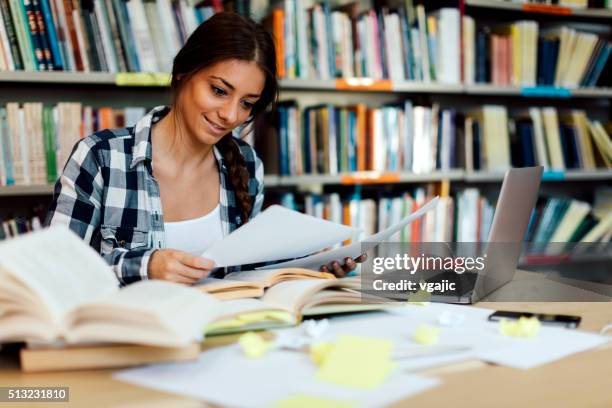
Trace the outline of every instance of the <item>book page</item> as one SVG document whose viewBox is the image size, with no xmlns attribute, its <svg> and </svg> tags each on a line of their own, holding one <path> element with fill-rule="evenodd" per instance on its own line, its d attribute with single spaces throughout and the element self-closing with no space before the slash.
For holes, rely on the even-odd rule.
<svg viewBox="0 0 612 408">
<path fill-rule="evenodd" d="M 71 309 L 87 301 L 117 291 L 118 282 L 112 270 L 94 249 L 90 247 L 79 237 L 65 227 L 53 227 L 39 232 L 31 233 L 0 243 L 0 268 L 25 284 L 48 310 L 51 320 L 58 325 L 64 314 Z"/>
<path fill-rule="evenodd" d="M 228 274 L 224 279 L 229 280 L 246 281 L 255 283 L 264 287 L 269 287 L 281 281 L 288 280 L 310 278 L 335 279 L 334 274 L 301 268 L 284 268 L 282 269 L 278 269 L 256 270 L 235 272 Z"/>
<path fill-rule="evenodd" d="M 261 284 L 255 281 L 254 282 L 246 280 L 230 279 L 228 274 L 225 279 L 214 278 L 208 277 L 198 282 L 193 286 L 200 290 L 209 293 L 213 293 L 221 291 L 228 291 L 233 289 L 238 290 L 248 288 L 262 288 Z"/>
<path fill-rule="evenodd" d="M 263 266 L 256 269 L 259 270 L 285 268 L 304 268 L 317 270 L 322 266 L 334 261 L 341 261 L 348 257 L 352 258 L 356 258 L 366 252 L 375 248 L 382 242 L 386 241 L 395 234 L 402 230 L 406 226 L 436 207 L 439 201 L 439 197 L 435 197 L 416 211 L 398 223 L 374 234 L 364 238 L 360 241 L 355 241 L 349 245 L 297 259 L 271 265 Z"/>
<path fill-rule="evenodd" d="M 164 346 L 179 346 L 203 339 L 204 328 L 217 316 L 219 302 L 211 296 L 191 287 L 180 284 L 158 280 L 148 280 L 132 284 L 103 298 L 82 305 L 70 314 L 70 327 L 66 337 L 69 342 L 94 341 L 106 341 L 135 343 Z"/>
<path fill-rule="evenodd" d="M 353 287 L 359 284 L 359 279 L 346 278 L 334 280 L 306 279 L 289 281 L 279 283 L 269 288 L 261 299 L 265 303 L 271 306 L 280 306 L 292 311 L 295 315 L 299 315 L 302 308 L 316 292 L 331 287 Z"/>
<path fill-rule="evenodd" d="M 332 246 L 358 234 L 361 230 L 307 215 L 277 205 L 273 205 L 223 239 L 214 243 L 201 257 L 213 259 L 216 267 L 243 265 L 302 257 Z M 240 247 L 240 251 L 235 250 Z"/>
</svg>

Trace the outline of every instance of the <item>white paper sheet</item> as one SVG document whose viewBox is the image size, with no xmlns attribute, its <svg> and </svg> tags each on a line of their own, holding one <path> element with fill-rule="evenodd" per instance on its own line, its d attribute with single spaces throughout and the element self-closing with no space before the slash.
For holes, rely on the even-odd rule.
<svg viewBox="0 0 612 408">
<path fill-rule="evenodd" d="M 514 339 L 514 344 L 504 348 L 477 353 L 478 357 L 489 362 L 521 369 L 529 369 L 558 360 L 564 357 L 606 344 L 610 339 L 603 336 L 569 329 L 550 327 L 543 327 L 536 338 Z"/>
<path fill-rule="evenodd" d="M 470 351 L 397 361 L 398 366 L 406 370 L 417 370 L 463 360 L 476 359 L 522 369 L 528 369 L 560 359 L 570 355 L 606 344 L 610 339 L 605 336 L 583 332 L 577 330 L 542 326 L 537 337 L 531 338 L 506 337 L 499 333 L 499 323 L 486 320 L 493 310 L 470 306 L 454 305 L 439 303 L 432 303 L 428 306 L 407 305 L 399 308 L 390 308 L 383 312 L 362 315 L 356 314 L 330 318 L 330 327 L 322 340 L 332 340 L 339 334 L 370 336 L 374 333 L 379 337 L 395 341 L 397 345 L 409 347 L 417 345 L 412 339 L 415 328 L 422 323 L 441 328 L 438 346 L 469 346 Z M 460 327 L 443 327 L 438 324 L 437 317 L 445 311 L 463 315 L 465 320 Z M 297 330 L 292 328 L 284 330 Z"/>
<path fill-rule="evenodd" d="M 307 353 L 291 351 L 276 350 L 258 359 L 250 359 L 244 356 L 237 344 L 213 349 L 203 353 L 196 363 L 183 363 L 163 364 L 121 371 L 113 375 L 116 379 L 143 386 L 192 397 L 223 406 L 240 407 L 267 407 L 279 400 L 295 394 L 301 394 L 339 400 L 357 401 L 359 406 L 368 407 L 386 406 L 399 399 L 405 398 L 439 384 L 439 380 L 405 373 L 395 370 L 383 385 L 373 390 L 359 390 L 326 383 L 315 379 L 316 368 L 310 361 Z"/>
<path fill-rule="evenodd" d="M 223 239 L 213 244 L 201 257 L 213 259 L 218 267 L 251 264 L 300 257 L 325 249 L 357 235 L 360 231 L 359 229 L 335 223 L 285 208 L 277 205 L 273 205 Z"/>
<path fill-rule="evenodd" d="M 431 210 L 435 208 L 440 198 L 435 197 L 428 203 L 396 224 L 388 228 L 349 245 L 298 259 L 272 265 L 264 266 L 256 269 L 272 269 L 298 267 L 317 270 L 322 266 L 334 261 L 342 262 L 347 257 L 355 258 L 370 250 L 375 248 L 379 244 L 387 240 L 396 233 L 400 231 L 409 224 Z"/>
</svg>

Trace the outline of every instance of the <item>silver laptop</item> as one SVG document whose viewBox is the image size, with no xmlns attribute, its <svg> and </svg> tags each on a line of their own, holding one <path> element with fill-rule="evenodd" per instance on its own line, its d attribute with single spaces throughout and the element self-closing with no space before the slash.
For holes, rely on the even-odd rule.
<svg viewBox="0 0 612 408">
<path fill-rule="evenodd" d="M 484 270 L 479 273 L 465 273 L 460 276 L 461 283 L 454 294 L 436 295 L 432 296 L 433 301 L 468 304 L 476 302 L 508 282 L 512 280 L 517 266 L 523 241 L 528 225 L 530 217 L 537 200 L 543 167 L 533 167 L 512 169 L 506 172 L 501 189 L 487 243 L 504 243 L 500 245 L 488 245 L 486 265 Z"/>
</svg>

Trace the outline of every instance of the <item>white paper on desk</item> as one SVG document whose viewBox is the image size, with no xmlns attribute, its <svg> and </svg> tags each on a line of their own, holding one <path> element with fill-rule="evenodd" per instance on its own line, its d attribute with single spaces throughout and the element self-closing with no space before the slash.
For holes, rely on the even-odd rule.
<svg viewBox="0 0 612 408">
<path fill-rule="evenodd" d="M 116 379 L 143 386 L 192 397 L 223 406 L 240 407 L 267 407 L 279 400 L 298 393 L 329 399 L 355 401 L 365 407 L 387 406 L 395 401 L 423 391 L 437 385 L 439 380 L 400 372 L 396 370 L 384 384 L 373 390 L 352 389 L 315 380 L 316 368 L 310 361 L 307 353 L 291 351 L 275 350 L 258 359 L 250 359 L 244 356 L 239 347 L 235 344 L 230 346 L 215 348 L 202 353 L 198 362 L 162 364 L 121 371 L 113 375 Z"/>
<path fill-rule="evenodd" d="M 377 337 L 384 338 L 406 346 L 414 346 L 413 333 L 417 326 L 422 324 L 440 327 L 438 346 L 459 346 L 470 347 L 469 351 L 397 361 L 398 367 L 405 370 L 418 370 L 464 360 L 475 359 L 517 368 L 528 369 L 560 359 L 570 355 L 603 345 L 609 340 L 607 337 L 575 330 L 542 326 L 537 337 L 529 338 L 508 337 L 499 334 L 499 324 L 486 320 L 493 310 L 469 306 L 432 303 L 428 306 L 406 305 L 402 307 L 388 309 L 384 312 L 363 315 L 357 314 L 329 318 L 330 326 L 322 341 L 333 341 L 335 337 L 341 334 L 348 334 L 360 336 L 371 336 L 375 332 Z M 464 323 L 458 327 L 442 327 L 438 326 L 437 317 L 444 311 L 464 315 Z M 288 333 L 298 329 L 290 328 Z"/>
<path fill-rule="evenodd" d="M 595 334 L 582 332 L 570 329 L 542 326 L 537 337 L 529 338 L 512 338 L 514 344 L 504 348 L 477 353 L 478 357 L 488 362 L 523 369 L 528 369 L 555 361 L 573 354 L 585 351 L 605 344 L 609 341 L 607 337 Z"/>
<path fill-rule="evenodd" d="M 380 244 L 429 211 L 435 208 L 439 201 L 439 197 L 435 197 L 428 203 L 396 224 L 361 240 L 339 248 L 323 252 L 309 256 L 272 265 L 263 266 L 255 269 L 272 269 L 298 267 L 318 270 L 321 266 L 329 263 L 333 261 L 342 261 L 347 257 L 355 258 L 376 247 Z"/>
<path fill-rule="evenodd" d="M 241 265 L 300 257 L 322 250 L 357 235 L 360 231 L 359 229 L 335 223 L 288 209 L 278 205 L 273 205 L 223 239 L 213 244 L 201 257 L 213 259 L 218 267 Z"/>
</svg>

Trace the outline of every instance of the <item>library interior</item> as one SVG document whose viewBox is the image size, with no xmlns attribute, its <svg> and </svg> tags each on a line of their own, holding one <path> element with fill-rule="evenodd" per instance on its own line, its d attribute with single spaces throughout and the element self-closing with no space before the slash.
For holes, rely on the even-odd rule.
<svg viewBox="0 0 612 408">
<path fill-rule="evenodd" d="M 612 357 L 612 0 L 0 0 L 0 407 L 40 402 L 61 406 L 382 407 L 391 406 L 612 406 L 610 375 Z"/>
</svg>

